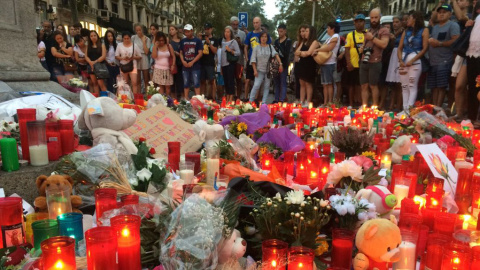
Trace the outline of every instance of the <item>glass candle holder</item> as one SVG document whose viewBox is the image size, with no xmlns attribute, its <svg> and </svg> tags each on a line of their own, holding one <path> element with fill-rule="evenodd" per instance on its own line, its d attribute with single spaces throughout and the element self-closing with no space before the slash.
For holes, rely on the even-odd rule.
<svg viewBox="0 0 480 270">
<path fill-rule="evenodd" d="M 4 198 L 0 198 L 0 249 L 20 245 L 25 243 L 25 236 L 23 224 L 23 214 L 22 199 L 18 197 L 8 197 Z"/>
<path fill-rule="evenodd" d="M 313 270 L 314 251 L 312 249 L 305 247 L 301 246 L 297 246 L 295 247 L 291 247 L 288 252 L 288 270 Z"/>
<path fill-rule="evenodd" d="M 103 213 L 109 210 L 117 208 L 117 190 L 112 188 L 101 188 L 96 190 L 95 191 L 95 196 L 96 216 L 97 224 L 101 224 L 100 218 L 102 217 Z"/>
<path fill-rule="evenodd" d="M 332 260 L 331 265 L 335 267 L 342 267 L 347 269 L 351 268 L 352 263 L 353 241 L 355 236 L 355 232 L 350 230 L 340 229 L 334 229 L 332 233 Z"/>
<path fill-rule="evenodd" d="M 471 213 L 472 216 L 478 219 L 480 211 L 480 190 L 478 191 L 474 191 L 472 200 Z M 480 225 L 480 222 L 478 222 L 479 223 Z"/>
<path fill-rule="evenodd" d="M 402 214 L 401 212 L 401 217 L 399 221 L 398 226 L 402 229 L 416 231 L 414 230 L 418 231 L 419 228 L 422 223 L 422 217 L 418 214 L 406 213 Z M 403 209 L 400 211 L 403 212 Z"/>
<path fill-rule="evenodd" d="M 194 163 L 194 174 L 197 175 L 200 171 L 201 167 L 200 166 L 201 162 L 201 158 L 200 153 L 196 152 L 188 152 L 186 153 L 185 154 L 185 161 Z"/>
<path fill-rule="evenodd" d="M 414 231 L 402 229 L 401 230 L 402 241 L 399 247 L 400 252 L 399 253 L 400 258 L 398 262 L 393 263 L 393 270 L 402 269 L 416 269 L 416 249 L 418 237 L 418 231 Z"/>
<path fill-rule="evenodd" d="M 30 164 L 33 166 L 41 166 L 49 164 L 48 152 L 46 136 L 45 121 L 31 121 L 27 122 L 28 140 L 29 148 Z"/>
<path fill-rule="evenodd" d="M 26 216 L 26 222 L 25 229 L 26 241 L 31 244 L 33 245 L 33 236 L 32 223 L 38 220 L 41 220 L 48 219 L 48 213 L 31 213 L 27 215 Z"/>
<path fill-rule="evenodd" d="M 103 270 L 105 269 L 118 270 L 117 257 L 117 236 L 115 231 L 112 227 L 106 226 L 103 226 L 90 229 L 85 232 L 85 236 L 87 260 L 88 270 Z"/>
<path fill-rule="evenodd" d="M 141 250 L 140 243 L 140 229 L 141 219 L 139 216 L 129 215 L 120 215 L 112 218 L 111 223 L 112 228 L 116 231 L 117 241 L 118 260 L 119 270 L 141 270 L 141 263 L 140 254 Z"/>
<path fill-rule="evenodd" d="M 60 136 L 62 152 L 63 155 L 67 155 L 73 153 L 74 149 L 74 131 L 73 127 L 74 121 L 72 120 L 59 120 Z"/>
<path fill-rule="evenodd" d="M 412 198 L 415 196 L 417 185 L 418 177 L 417 173 L 407 172 L 406 173 L 404 177 L 408 179 L 410 183 L 409 190 L 408 198 Z M 415 170 L 414 170 L 415 172 L 417 171 Z"/>
<path fill-rule="evenodd" d="M 434 232 L 447 235 L 451 237 L 455 230 L 455 225 L 457 221 L 457 215 L 455 214 L 443 212 L 439 212 L 435 214 L 434 228 Z"/>
<path fill-rule="evenodd" d="M 2 138 L 0 141 L 1 160 L 2 162 L 2 170 L 8 172 L 15 171 L 19 169 L 19 161 L 17 145 L 16 139 L 12 138 Z"/>
<path fill-rule="evenodd" d="M 444 246 L 450 242 L 451 239 L 452 238 L 442 234 L 432 233 L 434 234 L 429 234 L 428 238 L 427 243 L 426 253 L 423 261 L 426 269 L 437 270 L 441 270 L 441 259 L 439 259 L 443 257 L 443 250 Z"/>
<path fill-rule="evenodd" d="M 480 246 L 474 246 L 472 249 L 472 258 L 471 269 L 469 270 L 480 270 Z"/>
<path fill-rule="evenodd" d="M 176 172 L 179 168 L 180 156 L 181 143 L 179 142 L 169 142 L 167 143 L 168 147 L 168 162 L 172 171 Z"/>
<path fill-rule="evenodd" d="M 270 239 L 262 242 L 262 269 L 269 270 L 286 270 L 286 262 L 288 247 L 287 243 L 280 240 L 274 239 Z"/>
<path fill-rule="evenodd" d="M 284 154 L 284 159 L 286 174 L 289 175 L 293 176 L 294 174 L 294 157 L 295 153 L 292 151 L 286 151 Z"/>
<path fill-rule="evenodd" d="M 444 183 L 444 179 L 440 178 L 431 178 L 433 179 L 429 179 L 428 182 L 427 186 L 426 191 L 427 194 L 432 193 L 437 193 L 443 191 Z"/>
<path fill-rule="evenodd" d="M 46 219 L 44 220 L 39 220 L 32 223 L 33 236 L 34 248 L 37 250 L 41 249 L 40 248 L 41 242 L 52 237 L 57 236 L 59 235 L 58 228 L 58 224 L 57 220 L 50 219 Z"/>
<path fill-rule="evenodd" d="M 428 193 L 426 197 L 426 208 L 435 210 L 440 211 L 441 211 L 442 207 L 442 200 L 444 192 L 443 193 L 443 189 L 441 192 L 433 193 Z"/>
<path fill-rule="evenodd" d="M 59 214 L 67 213 L 72 212 L 71 197 L 70 199 L 71 194 L 71 190 L 70 186 L 64 185 L 65 186 L 50 185 L 46 190 L 46 197 L 48 209 L 49 217 L 51 219 L 56 219 Z M 33 160 L 33 154 L 32 157 Z"/>
<path fill-rule="evenodd" d="M 461 270 L 470 269 L 471 260 L 471 256 L 470 251 L 468 246 L 457 244 L 452 244 L 444 248 L 444 253 L 442 259 L 442 265 L 441 270 Z"/>
<path fill-rule="evenodd" d="M 275 168 L 280 175 L 284 178 L 286 177 L 286 173 L 285 162 L 280 160 L 273 160 L 273 166 L 271 167 L 275 167 Z"/>
<path fill-rule="evenodd" d="M 346 154 L 343 152 L 335 152 L 334 154 L 335 160 L 335 164 L 339 163 L 345 160 L 346 158 Z"/>
<path fill-rule="evenodd" d="M 468 214 L 468 209 L 472 203 L 472 198 L 471 185 L 473 173 L 473 169 L 469 169 L 463 168 L 458 171 L 458 175 L 455 196 L 455 201 L 460 209 L 458 213 L 463 214 Z"/>
<path fill-rule="evenodd" d="M 138 205 L 139 203 L 139 196 L 134 194 L 130 194 L 128 195 L 124 195 L 120 198 L 123 205 L 123 206 L 128 205 Z"/>
<path fill-rule="evenodd" d="M 228 175 L 218 175 L 217 178 L 217 187 L 220 189 L 225 189 L 227 188 L 229 183 L 229 179 Z"/>
<path fill-rule="evenodd" d="M 46 122 L 46 133 L 47 143 L 48 155 L 49 161 L 55 161 L 59 159 L 62 155 L 61 141 L 61 137 L 59 127 L 59 123 L 57 122 Z"/>
<path fill-rule="evenodd" d="M 273 161 L 274 159 L 272 154 L 270 153 L 263 153 L 262 156 L 262 170 L 266 170 L 270 171 L 272 168 Z"/>
<path fill-rule="evenodd" d="M 83 215 L 79 213 L 71 213 L 65 213 L 57 216 L 57 220 L 59 229 L 59 235 L 63 236 L 67 236 L 74 239 L 77 246 L 78 242 L 84 239 L 83 226 Z"/>
<path fill-rule="evenodd" d="M 184 180 L 184 183 L 187 184 L 192 184 L 194 176 L 194 169 L 195 165 L 193 162 L 183 161 L 185 162 L 180 162 L 179 167 L 179 171 L 180 179 Z"/>
<path fill-rule="evenodd" d="M 22 155 L 24 160 L 30 160 L 29 153 L 29 145 L 27 127 L 27 122 L 36 120 L 36 109 L 28 108 L 24 108 L 26 109 L 17 109 L 17 113 L 19 124 L 20 137 L 22 150 Z"/>
<path fill-rule="evenodd" d="M 406 170 L 403 165 L 399 164 L 395 164 L 397 165 L 393 165 L 392 170 L 391 176 L 390 191 L 393 193 L 395 185 L 397 179 L 399 179 L 403 178 L 406 172 Z"/>
<path fill-rule="evenodd" d="M 410 186 L 410 179 L 405 176 L 404 177 L 396 179 L 394 188 L 394 192 L 393 192 L 397 199 L 397 208 L 401 208 L 401 202 L 402 202 L 404 198 L 408 198 Z"/>
<path fill-rule="evenodd" d="M 392 161 L 392 154 L 388 152 L 384 152 L 381 157 L 381 161 L 380 166 L 382 169 L 390 170 L 391 169 Z"/>
<path fill-rule="evenodd" d="M 214 180 L 216 175 L 218 176 L 220 168 L 220 149 L 217 147 L 210 147 L 206 149 L 207 161 L 207 166 L 206 181 L 207 185 L 213 186 Z"/>
<path fill-rule="evenodd" d="M 75 240 L 72 238 L 64 236 L 56 236 L 43 241 L 41 244 L 43 270 L 76 270 L 75 251 Z"/>
</svg>

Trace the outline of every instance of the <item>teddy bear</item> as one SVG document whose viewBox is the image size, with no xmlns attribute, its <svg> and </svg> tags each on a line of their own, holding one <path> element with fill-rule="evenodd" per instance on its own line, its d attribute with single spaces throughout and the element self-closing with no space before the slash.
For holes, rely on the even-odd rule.
<svg viewBox="0 0 480 270">
<path fill-rule="evenodd" d="M 148 100 L 147 107 L 148 109 L 153 107 L 159 104 L 164 104 L 162 105 L 167 106 L 167 103 L 163 96 L 160 94 L 155 94 Z"/>
<path fill-rule="evenodd" d="M 382 219 L 373 219 L 364 223 L 357 232 L 355 241 L 358 252 L 353 261 L 354 270 L 387 270 L 389 263 L 398 261 L 400 258 L 400 251 L 398 247 L 401 243 L 402 239 L 399 227 L 392 220 Z"/>
<path fill-rule="evenodd" d="M 389 191 L 389 189 L 384 186 L 380 185 L 374 185 L 372 186 L 368 186 L 365 188 L 358 191 L 355 197 L 357 199 L 365 199 L 374 204 L 376 208 L 376 212 L 381 216 L 379 217 L 384 217 L 392 211 L 397 204 L 397 200 L 396 196 Z"/>
<path fill-rule="evenodd" d="M 242 147 L 249 151 L 249 153 L 253 156 L 257 152 L 259 148 L 258 144 L 253 141 L 250 137 L 244 134 L 240 134 L 239 138 L 239 142 Z"/>
<path fill-rule="evenodd" d="M 134 124 L 136 120 L 136 112 L 131 109 L 122 109 L 113 99 L 106 97 L 101 97 L 90 100 L 85 106 L 79 118 L 78 122 L 81 129 L 87 129 L 91 131 L 93 139 L 93 146 L 103 143 L 107 143 L 117 150 L 124 150 L 129 154 L 136 154 L 138 150 L 132 141 L 122 130 L 126 129 Z"/>
<path fill-rule="evenodd" d="M 72 186 L 74 182 L 70 176 L 66 175 L 49 175 L 51 176 L 40 175 L 36 180 L 36 185 L 39 192 L 39 196 L 35 199 L 34 204 L 35 208 L 37 212 L 48 212 L 46 196 L 46 189 L 53 190 L 57 189 L 60 190 L 64 188 L 62 187 L 68 186 L 70 195 L 72 192 Z M 82 203 L 82 197 L 75 195 L 71 195 L 70 198 L 71 199 L 72 211 L 82 213 L 78 208 Z"/>
<path fill-rule="evenodd" d="M 246 241 L 242 238 L 240 232 L 237 230 L 235 228 L 229 238 L 222 238 L 217 246 L 218 256 L 218 264 L 215 270 L 238 270 L 245 269 L 240 266 L 239 259 L 245 254 L 246 250 Z"/>
<path fill-rule="evenodd" d="M 222 125 L 216 124 L 211 125 L 206 122 L 207 121 L 201 120 L 197 120 L 193 126 L 193 131 L 199 136 L 200 140 L 205 142 L 205 146 L 206 148 L 210 147 L 214 147 L 224 136 L 224 129 Z"/>
<path fill-rule="evenodd" d="M 402 161 L 402 156 L 411 154 L 411 136 L 409 135 L 403 135 L 399 137 L 398 137 L 393 144 L 386 152 L 388 152 L 392 154 L 392 162 L 396 164 L 400 164 Z"/>
</svg>

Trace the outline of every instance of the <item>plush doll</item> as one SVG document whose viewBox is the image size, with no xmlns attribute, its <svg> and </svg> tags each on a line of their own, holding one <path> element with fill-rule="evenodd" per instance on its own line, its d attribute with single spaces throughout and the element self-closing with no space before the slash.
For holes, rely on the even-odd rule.
<svg viewBox="0 0 480 270">
<path fill-rule="evenodd" d="M 160 94 L 154 94 L 148 101 L 147 108 L 151 108 L 159 104 L 164 104 L 162 105 L 167 106 L 167 103 L 163 96 Z"/>
<path fill-rule="evenodd" d="M 240 266 L 239 259 L 245 254 L 246 250 L 246 241 L 242 238 L 240 233 L 238 230 L 234 229 L 230 237 L 221 239 L 217 247 L 218 253 L 218 264 L 216 270 L 224 269 L 227 270 L 237 270 L 245 269 Z"/>
<path fill-rule="evenodd" d="M 374 185 L 372 186 L 368 186 L 365 188 L 358 191 L 355 197 L 357 199 L 361 199 L 363 198 L 374 204 L 376 208 L 376 212 L 383 218 L 388 218 L 387 214 L 389 214 L 397 204 L 397 200 L 396 196 L 389 191 L 386 187 L 379 185 Z"/>
<path fill-rule="evenodd" d="M 411 154 L 411 136 L 403 135 L 399 137 L 398 137 L 393 144 L 390 149 L 389 148 L 386 152 L 392 153 L 392 162 L 396 164 L 400 164 L 402 161 L 402 156 Z"/>
<path fill-rule="evenodd" d="M 73 180 L 70 176 L 66 175 L 49 175 L 51 176 L 40 175 L 36 180 L 36 185 L 38 189 L 39 193 L 39 197 L 35 198 L 34 205 L 37 212 L 48 212 L 47 206 L 46 195 L 46 189 L 53 190 L 57 189 L 60 190 L 64 188 L 62 187 L 68 186 L 70 195 L 72 191 Z M 75 195 L 70 196 L 72 208 L 72 211 L 82 213 L 78 208 L 82 203 L 82 197 Z"/>
<path fill-rule="evenodd" d="M 249 153 L 253 156 L 257 152 L 259 148 L 258 144 L 254 142 L 251 138 L 244 134 L 240 134 L 239 139 L 239 141 L 240 145 L 249 151 Z"/>
<path fill-rule="evenodd" d="M 197 120 L 193 126 L 193 128 L 194 132 L 199 136 L 200 140 L 205 142 L 205 146 L 208 147 L 206 148 L 215 146 L 223 137 L 224 135 L 224 127 L 218 124 L 209 125 L 208 123 L 203 120 Z"/>
<path fill-rule="evenodd" d="M 107 143 L 117 150 L 123 149 L 129 154 L 136 154 L 138 150 L 130 138 L 121 131 L 126 129 L 134 124 L 136 120 L 136 113 L 134 110 L 121 108 L 113 99 L 106 97 L 101 97 L 88 101 L 79 118 L 79 127 L 82 129 L 87 129 L 91 131 L 93 139 L 93 146 L 103 143 Z"/>
<path fill-rule="evenodd" d="M 388 265 L 389 263 L 398 261 L 400 257 L 399 246 L 402 240 L 399 227 L 392 221 L 385 219 L 373 219 L 364 223 L 359 229 L 357 233 L 355 242 L 358 249 L 358 252 L 354 259 L 353 264 L 355 270 L 389 270 Z"/>
</svg>

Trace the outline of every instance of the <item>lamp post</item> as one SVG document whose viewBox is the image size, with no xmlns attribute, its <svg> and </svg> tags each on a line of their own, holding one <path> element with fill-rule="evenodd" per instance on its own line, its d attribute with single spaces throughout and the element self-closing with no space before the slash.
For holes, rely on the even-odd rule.
<svg viewBox="0 0 480 270">
<path fill-rule="evenodd" d="M 312 16 L 311 25 L 314 26 L 315 18 L 315 16 L 316 4 L 318 0 L 317 0 L 306 0 L 310 2 L 311 1 L 312 3 L 313 8 L 312 9 Z"/>
</svg>

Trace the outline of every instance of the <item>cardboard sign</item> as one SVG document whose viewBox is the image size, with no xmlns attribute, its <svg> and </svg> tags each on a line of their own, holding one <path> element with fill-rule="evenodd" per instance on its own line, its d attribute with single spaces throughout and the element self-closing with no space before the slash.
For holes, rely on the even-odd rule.
<svg viewBox="0 0 480 270">
<path fill-rule="evenodd" d="M 123 131 L 128 136 L 133 140 L 137 140 L 141 137 L 145 138 L 148 145 L 156 149 L 155 158 L 167 158 L 168 154 L 168 141 L 179 141 L 181 144 L 181 154 L 188 152 L 194 152 L 201 148 L 202 143 L 197 135 L 193 132 L 193 125 L 186 122 L 179 117 L 178 114 L 161 104 L 156 106 L 145 111 L 138 115 L 134 125 Z"/>
</svg>

